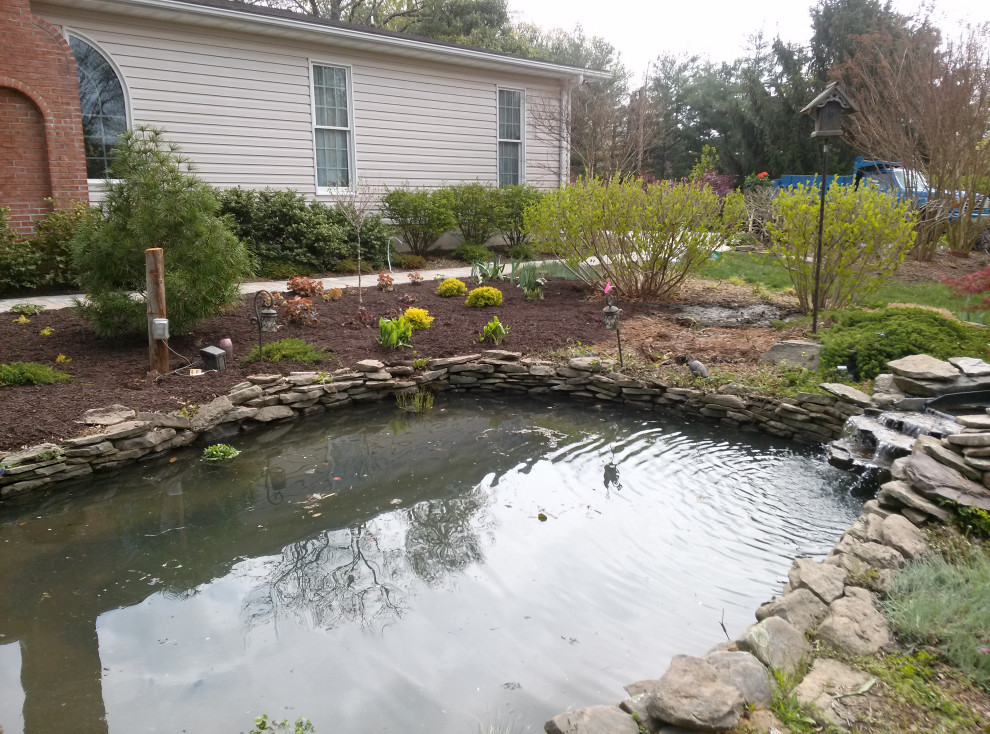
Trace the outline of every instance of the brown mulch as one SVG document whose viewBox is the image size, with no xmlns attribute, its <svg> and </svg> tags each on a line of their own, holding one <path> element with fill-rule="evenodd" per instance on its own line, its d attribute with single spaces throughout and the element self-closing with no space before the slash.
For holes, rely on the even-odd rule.
<svg viewBox="0 0 990 734">
<path fill-rule="evenodd" d="M 315 366 L 292 363 L 257 363 L 242 367 L 240 362 L 257 343 L 257 328 L 248 321 L 255 311 L 247 298 L 235 312 L 206 321 L 189 335 L 170 339 L 170 348 L 196 362 L 199 348 L 217 344 L 222 337 L 233 340 L 234 358 L 226 371 L 194 377 L 178 373 L 150 379 L 147 338 L 104 340 L 96 337 L 86 323 L 68 309 L 43 312 L 31 318 L 30 324 L 16 324 L 14 314 L 0 314 L 0 363 L 23 361 L 54 366 L 73 376 L 72 382 L 49 385 L 0 388 L 0 451 L 51 440 L 64 439 L 78 434 L 84 427 L 78 422 L 87 409 L 118 403 L 140 410 L 173 411 L 186 405 L 201 404 L 227 391 L 250 374 L 314 370 L 331 371 L 368 358 L 394 363 L 421 357 L 441 357 L 475 353 L 493 346 L 478 344 L 478 333 L 494 314 L 511 330 L 501 348 L 533 354 L 580 344 L 588 346 L 609 335 L 602 326 L 602 300 L 589 300 L 585 287 L 572 281 L 554 280 L 546 285 L 544 301 L 526 302 L 521 289 L 502 283 L 503 305 L 491 308 L 467 308 L 463 298 L 439 298 L 431 281 L 418 286 L 397 285 L 393 293 L 364 288 L 363 305 L 374 317 L 373 327 L 342 326 L 354 318 L 359 306 L 356 291 L 328 304 L 317 300 L 318 326 L 288 325 L 280 315 L 278 334 L 265 334 L 265 342 L 294 336 L 333 353 Z M 388 350 L 377 345 L 378 316 L 401 313 L 400 295 L 415 296 L 415 307 L 426 308 L 435 319 L 430 329 L 413 333 L 413 349 Z M 633 317 L 649 309 L 643 304 L 623 304 L 624 316 Z M 186 364 L 179 356 L 171 355 L 172 370 Z M 72 360 L 56 366 L 59 353 Z M 48 337 L 38 333 L 48 326 L 54 331 Z"/>
<path fill-rule="evenodd" d="M 147 342 L 144 338 L 101 340 L 70 310 L 46 311 L 31 318 L 31 324 L 16 324 L 12 314 L 0 314 L 0 363 L 26 361 L 54 366 L 59 353 L 73 361 L 56 366 L 73 376 L 72 382 L 45 386 L 0 388 L 0 452 L 45 441 L 69 438 L 82 431 L 81 416 L 90 408 L 119 403 L 141 410 L 168 411 L 203 403 L 225 392 L 249 374 L 317 369 L 331 371 L 371 357 L 390 364 L 419 357 L 440 357 L 474 353 L 488 347 L 477 342 L 479 330 L 495 314 L 511 329 L 503 348 L 536 355 L 569 347 L 591 347 L 615 353 L 614 333 L 603 330 L 600 298 L 573 281 L 551 280 L 545 289 L 545 300 L 527 303 L 520 289 L 503 283 L 504 304 L 497 308 L 473 309 L 465 307 L 463 298 L 444 299 L 434 295 L 435 284 L 401 285 L 405 276 L 397 273 L 394 293 L 364 288 L 364 306 L 374 317 L 373 328 L 344 326 L 358 311 L 356 291 L 333 303 L 316 302 L 320 323 L 315 327 L 287 324 L 281 317 L 278 335 L 266 335 L 266 340 L 297 337 L 333 353 L 316 366 L 287 363 L 241 366 L 240 361 L 257 342 L 257 329 L 248 321 L 255 313 L 247 299 L 235 312 L 209 320 L 188 335 L 171 339 L 170 347 L 195 362 L 200 347 L 215 345 L 225 336 L 234 342 L 234 358 L 226 371 L 195 378 L 178 373 L 149 379 Z M 672 363 L 688 355 L 709 364 L 731 365 L 735 372 L 755 371 L 759 357 L 776 341 L 804 336 L 807 327 L 779 329 L 753 326 L 713 327 L 690 322 L 665 305 L 623 302 L 622 336 L 625 353 L 648 363 Z M 431 329 L 414 334 L 414 349 L 388 350 L 377 345 L 377 317 L 401 312 L 400 296 L 405 293 L 418 299 L 414 306 L 426 308 L 436 319 Z M 714 281 L 696 280 L 685 283 L 679 294 L 680 302 L 733 308 L 764 302 L 752 288 Z M 962 260 L 943 253 L 931 264 L 907 260 L 894 277 L 907 282 L 932 281 L 943 275 L 957 276 L 980 270 L 990 262 L 990 254 L 976 253 Z M 772 302 L 786 312 L 794 308 L 794 301 L 777 295 Z M 186 361 L 172 354 L 171 369 L 181 367 Z M 54 330 L 49 337 L 38 333 L 47 326 Z"/>
</svg>

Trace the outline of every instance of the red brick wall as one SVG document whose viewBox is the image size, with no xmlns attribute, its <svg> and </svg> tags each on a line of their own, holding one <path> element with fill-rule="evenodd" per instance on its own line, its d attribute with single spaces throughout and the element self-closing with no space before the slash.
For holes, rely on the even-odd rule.
<svg viewBox="0 0 990 734">
<path fill-rule="evenodd" d="M 0 206 L 11 207 L 11 221 L 20 232 L 33 233 L 33 221 L 49 209 L 43 200 L 47 196 L 54 197 L 61 207 L 88 200 L 81 118 L 75 61 L 67 42 L 54 26 L 30 14 L 29 0 L 0 0 Z"/>
</svg>

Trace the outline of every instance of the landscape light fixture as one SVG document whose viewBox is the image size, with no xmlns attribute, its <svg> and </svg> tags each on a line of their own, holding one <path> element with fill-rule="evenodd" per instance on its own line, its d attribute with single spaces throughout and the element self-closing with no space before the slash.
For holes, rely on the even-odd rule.
<svg viewBox="0 0 990 734">
<path fill-rule="evenodd" d="M 815 268 L 813 302 L 813 316 L 812 333 L 817 333 L 819 301 L 821 258 L 828 160 L 828 139 L 842 136 L 841 120 L 843 109 L 853 114 L 859 110 L 845 93 L 839 82 L 832 82 L 800 112 L 815 115 L 815 128 L 811 138 L 823 138 L 823 166 L 820 193 L 820 205 L 817 242 L 815 258 Z"/>
<path fill-rule="evenodd" d="M 250 321 L 258 326 L 259 361 L 264 361 L 263 353 L 262 332 L 272 333 L 277 330 L 277 311 L 273 309 L 274 301 L 272 294 L 266 290 L 259 290 L 254 297 L 255 317 L 251 317 Z M 261 302 L 259 306 L 259 298 Z"/>
<path fill-rule="evenodd" d="M 618 290 L 610 284 L 605 288 L 605 294 L 606 306 L 603 310 L 603 314 L 606 330 L 616 330 L 620 367 L 623 365 L 621 342 L 621 337 L 619 321 L 622 309 L 618 307 Z"/>
</svg>

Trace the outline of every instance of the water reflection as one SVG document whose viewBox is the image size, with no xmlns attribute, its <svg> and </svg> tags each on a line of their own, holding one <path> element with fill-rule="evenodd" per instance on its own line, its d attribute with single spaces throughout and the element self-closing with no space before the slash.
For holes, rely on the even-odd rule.
<svg viewBox="0 0 990 734">
<path fill-rule="evenodd" d="M 85 490 L 0 509 L 0 544 L 6 557 L 0 577 L 0 643 L 19 642 L 20 660 L 0 656 L 0 681 L 19 665 L 25 731 L 151 731 L 151 720 L 163 729 L 236 730 L 267 700 L 269 714 L 290 702 L 328 730 L 385 730 L 413 721 L 424 731 L 463 731 L 482 709 L 511 703 L 524 719 L 539 722 L 544 714 L 622 695 L 602 695 L 603 686 L 660 672 L 663 656 L 693 639 L 714 641 L 707 628 L 688 633 L 699 605 L 739 626 L 796 554 L 822 550 L 851 518 L 856 504 L 835 471 L 767 440 L 748 445 L 715 437 L 711 427 L 678 427 L 601 410 L 462 399 L 397 429 L 395 412 L 382 405 L 242 438 L 237 460 L 217 467 L 199 461 L 197 452 L 93 480 Z M 286 671 L 304 668 L 357 704 L 350 713 L 304 691 Z M 261 649 L 280 685 L 257 689 L 254 672 Z M 312 667 L 343 653 L 347 670 Z M 378 704 L 401 691 L 401 712 Z M 654 639 L 657 629 L 671 629 L 675 639 Z M 523 688 L 502 688 L 506 680 L 523 681 Z M 0 719 L 9 734 L 20 722 Z M 632 660 L 652 661 L 644 672 Z"/>
</svg>

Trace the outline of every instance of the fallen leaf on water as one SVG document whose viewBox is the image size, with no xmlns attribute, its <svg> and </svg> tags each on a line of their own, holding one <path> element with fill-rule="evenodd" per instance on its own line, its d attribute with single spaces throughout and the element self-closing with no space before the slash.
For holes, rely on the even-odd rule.
<svg viewBox="0 0 990 734">
<path fill-rule="evenodd" d="M 341 477 L 333 477 L 333 480 L 336 481 L 341 481 Z"/>
<path fill-rule="evenodd" d="M 390 500 L 390 504 L 394 505 L 398 505 L 402 503 L 402 499 L 397 498 Z"/>
<path fill-rule="evenodd" d="M 323 514 L 318 512 L 312 514 L 312 517 L 319 517 Z"/>
<path fill-rule="evenodd" d="M 540 522 L 546 522 L 548 519 L 547 515 L 542 512 L 538 514 L 538 518 Z"/>
<path fill-rule="evenodd" d="M 172 457 L 169 459 L 169 463 L 173 463 L 177 461 L 177 457 Z"/>
</svg>

